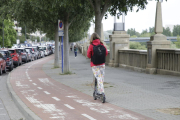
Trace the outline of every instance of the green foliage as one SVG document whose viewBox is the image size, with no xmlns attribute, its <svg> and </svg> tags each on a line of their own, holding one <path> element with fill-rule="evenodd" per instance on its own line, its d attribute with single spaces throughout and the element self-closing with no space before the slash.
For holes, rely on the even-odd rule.
<svg viewBox="0 0 180 120">
<path fill-rule="evenodd" d="M 180 25 L 174 25 L 173 32 L 173 36 L 177 36 L 180 35 Z"/>
<path fill-rule="evenodd" d="M 14 23 L 10 20 L 8 19 L 4 19 L 4 23 L 3 21 L 4 25 L 4 47 L 10 47 L 14 44 L 16 43 L 16 34 L 17 34 L 13 27 L 14 27 Z M 0 25 L 0 45 L 3 46 L 3 33 L 2 28 L 3 30 L 2 24 L 2 20 L 0 23 L 1 27 Z"/>
<path fill-rule="evenodd" d="M 130 29 L 129 30 L 128 28 L 127 33 L 130 34 L 131 38 L 133 35 L 133 37 L 137 36 L 138 38 L 140 35 L 140 33 L 135 30 L 135 27 L 134 29 L 132 28 Z"/>
<path fill-rule="evenodd" d="M 142 45 L 138 42 L 130 42 L 130 49 L 136 49 L 143 50 L 147 50 L 146 46 L 144 45 Z"/>
<path fill-rule="evenodd" d="M 21 36 L 18 36 L 18 37 L 20 41 L 20 43 L 24 43 L 25 39 L 25 34 L 24 36 L 23 32 Z"/>
<path fill-rule="evenodd" d="M 171 32 L 169 27 L 165 28 L 163 26 L 163 33 L 161 33 L 167 36 L 171 36 Z"/>
<path fill-rule="evenodd" d="M 178 34 L 177 38 L 177 42 L 174 42 L 177 48 L 180 48 L 180 36 Z"/>
<path fill-rule="evenodd" d="M 174 49 L 178 48 L 176 46 L 176 44 L 174 44 L 171 40 L 170 43 L 171 41 L 170 48 Z"/>
</svg>

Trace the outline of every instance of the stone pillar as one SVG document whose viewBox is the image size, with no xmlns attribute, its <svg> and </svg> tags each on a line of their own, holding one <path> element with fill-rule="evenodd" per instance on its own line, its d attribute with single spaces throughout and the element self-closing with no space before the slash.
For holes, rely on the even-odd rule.
<svg viewBox="0 0 180 120">
<path fill-rule="evenodd" d="M 156 74 L 157 72 L 157 54 L 156 49 L 161 48 L 170 48 L 170 41 L 167 40 L 166 36 L 162 34 L 163 31 L 162 20 L 161 3 L 162 2 L 157 2 L 156 14 L 155 23 L 155 35 L 150 37 L 150 41 L 147 42 L 147 64 L 146 73 L 152 74 Z"/>
<path fill-rule="evenodd" d="M 104 34 L 103 27 L 103 23 L 101 23 L 101 39 L 104 45 L 107 47 L 106 43 L 104 41 Z"/>
<path fill-rule="evenodd" d="M 119 61 L 118 56 L 119 58 L 118 51 L 118 50 L 127 49 L 129 49 L 129 41 L 130 35 L 127 34 L 126 31 L 114 31 L 112 35 L 108 36 L 110 37 L 110 57 L 109 64 L 107 64 L 111 67 L 118 67 L 119 65 Z"/>
</svg>

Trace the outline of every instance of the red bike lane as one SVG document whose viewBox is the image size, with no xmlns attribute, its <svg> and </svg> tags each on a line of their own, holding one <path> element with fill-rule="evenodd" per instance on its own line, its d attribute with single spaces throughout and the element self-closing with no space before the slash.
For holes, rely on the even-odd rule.
<svg viewBox="0 0 180 120">
<path fill-rule="evenodd" d="M 43 120 L 54 120 L 52 119 L 61 120 L 111 120 L 109 119 L 116 120 L 152 120 L 152 119 L 139 114 L 117 106 L 113 105 L 109 103 L 103 103 L 99 100 L 93 100 L 93 97 L 85 94 L 77 90 L 71 88 L 54 80 L 50 77 L 45 74 L 42 69 L 43 64 L 53 59 L 53 55 L 45 58 L 34 61 L 30 63 L 25 64 L 12 71 L 9 78 L 12 87 L 14 91 L 17 95 L 27 107 Z"/>
</svg>

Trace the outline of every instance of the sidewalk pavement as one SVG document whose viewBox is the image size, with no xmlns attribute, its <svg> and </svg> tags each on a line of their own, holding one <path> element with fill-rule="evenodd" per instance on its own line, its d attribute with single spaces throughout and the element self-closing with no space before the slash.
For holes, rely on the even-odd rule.
<svg viewBox="0 0 180 120">
<path fill-rule="evenodd" d="M 142 73 L 137 72 L 128 70 L 123 68 L 114 68 L 106 66 L 105 75 L 105 82 L 104 84 L 106 97 L 106 101 L 117 106 L 125 108 L 156 120 L 180 120 L 180 78 L 176 76 L 162 75 L 154 75 Z M 93 92 L 93 88 L 92 81 L 93 76 L 92 71 L 90 65 L 90 60 L 86 58 L 79 53 L 75 59 L 74 54 L 71 50 L 70 53 L 70 67 L 73 74 L 69 75 L 60 75 L 61 71 L 61 68 L 54 69 L 53 66 L 54 60 L 49 61 L 48 63 L 43 65 L 43 71 L 49 76 L 53 79 L 70 87 L 87 94 L 92 96 Z"/>
<path fill-rule="evenodd" d="M 22 114 L 18 109 L 16 105 L 8 92 L 7 86 L 6 85 L 7 81 L 7 77 L 9 73 L 6 73 L 0 76 L 0 120 L 25 120 L 25 118 Z"/>
</svg>

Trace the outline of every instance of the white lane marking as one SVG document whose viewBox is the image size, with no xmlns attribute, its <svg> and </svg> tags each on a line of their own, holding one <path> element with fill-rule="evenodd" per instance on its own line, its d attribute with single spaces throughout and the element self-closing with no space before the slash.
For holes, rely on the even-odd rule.
<svg viewBox="0 0 180 120">
<path fill-rule="evenodd" d="M 59 119 L 57 120 L 65 120 L 65 116 L 67 116 L 67 113 L 65 112 L 61 109 L 56 108 L 56 105 L 54 104 L 46 104 L 42 101 L 40 101 L 35 98 L 33 97 L 35 96 L 30 96 L 25 98 L 34 105 L 34 106 L 43 110 L 43 113 L 47 113 L 51 115 L 50 116 L 49 118 L 51 119 L 51 117 L 54 118 L 61 118 Z M 49 120 L 48 117 L 47 119 Z"/>
<path fill-rule="evenodd" d="M 86 114 L 82 114 L 82 115 L 91 120 L 97 120 L 95 119 L 90 116 Z"/>
<path fill-rule="evenodd" d="M 67 104 L 63 104 L 70 109 L 76 109 L 71 106 Z"/>
<path fill-rule="evenodd" d="M 72 98 L 78 98 L 77 95 L 73 95 L 71 96 L 67 96 L 65 97 Z"/>
<path fill-rule="evenodd" d="M 56 97 L 51 97 L 57 101 L 60 101 L 60 99 Z"/>
<path fill-rule="evenodd" d="M 39 89 L 43 89 L 41 87 L 37 87 Z"/>
<path fill-rule="evenodd" d="M 28 80 L 31 82 L 33 80 Z"/>
<path fill-rule="evenodd" d="M 32 83 L 34 85 L 38 85 L 36 83 Z"/>
<path fill-rule="evenodd" d="M 30 79 L 30 77 L 27 78 Z"/>
<path fill-rule="evenodd" d="M 48 78 L 38 78 L 40 82 L 41 82 L 48 86 L 51 85 L 49 86 L 54 85 L 51 81 L 50 82 Z"/>
<path fill-rule="evenodd" d="M 43 91 L 45 92 L 43 93 L 50 94 L 49 92 L 45 91 Z"/>
</svg>

